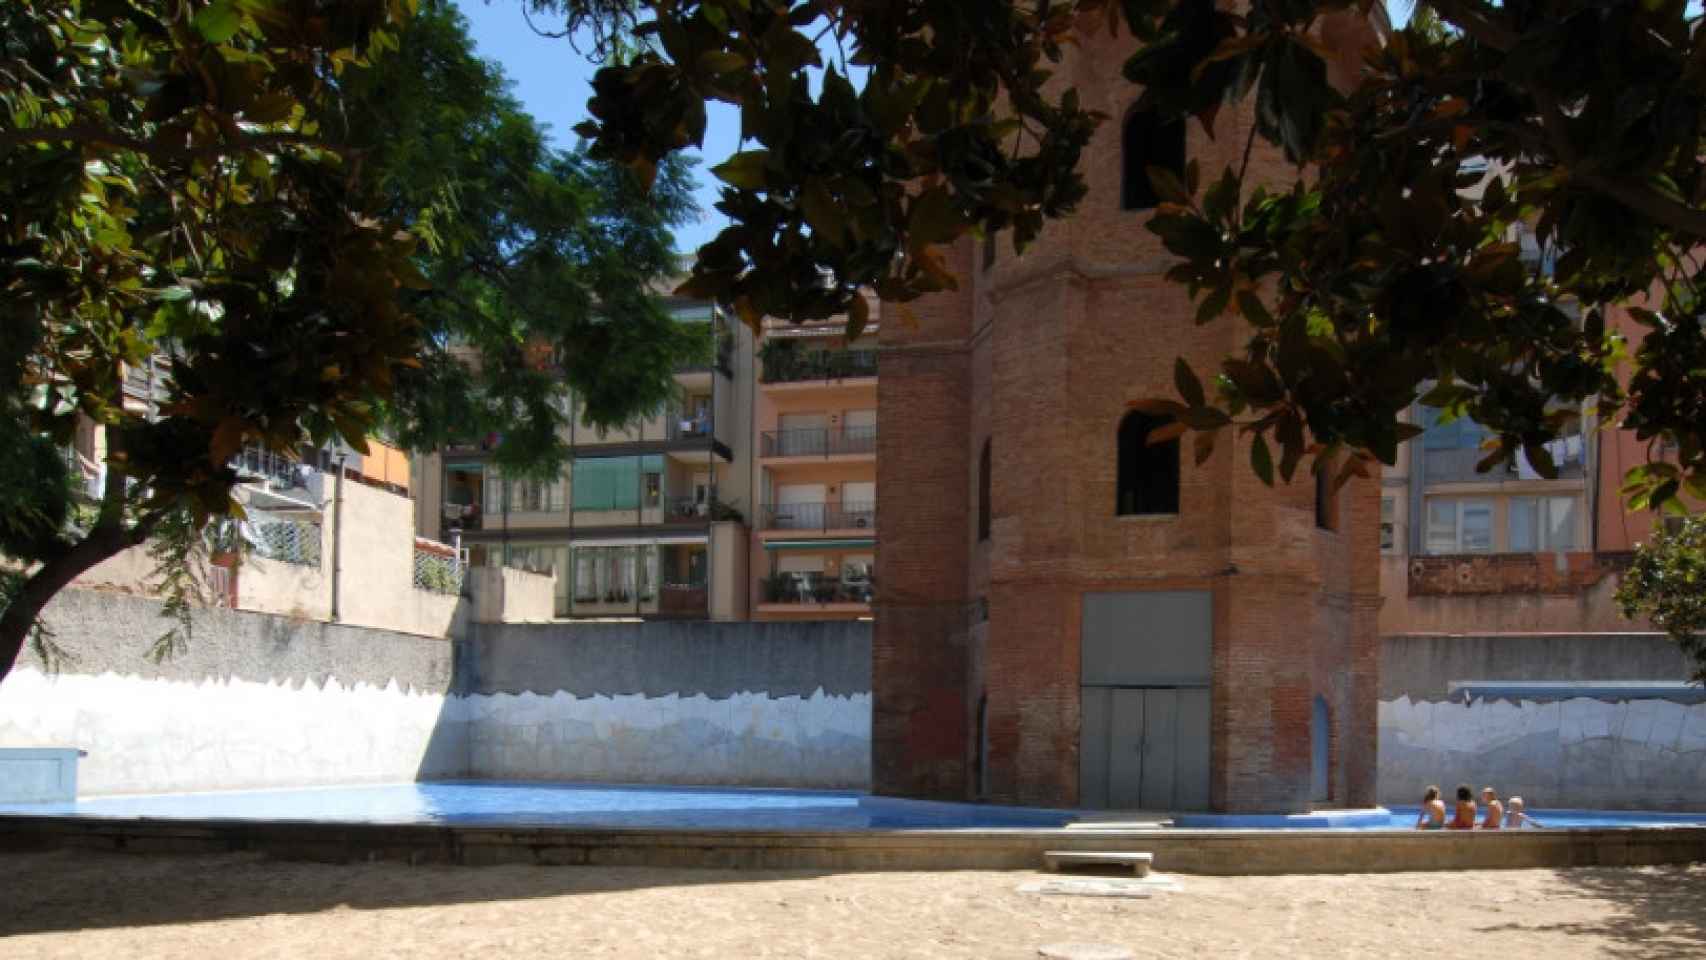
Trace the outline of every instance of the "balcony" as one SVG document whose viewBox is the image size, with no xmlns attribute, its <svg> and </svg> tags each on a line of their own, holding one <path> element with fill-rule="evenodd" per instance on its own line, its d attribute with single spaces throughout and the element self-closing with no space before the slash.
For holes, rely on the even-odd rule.
<svg viewBox="0 0 1706 960">
<path fill-rule="evenodd" d="M 876 526 L 876 504 L 872 502 L 855 503 L 815 503 L 769 504 L 761 506 L 759 521 L 763 530 L 810 531 L 874 530 Z"/>
<path fill-rule="evenodd" d="M 794 457 L 824 457 L 875 454 L 878 429 L 874 426 L 796 429 L 761 433 L 761 456 L 767 458 Z"/>
<path fill-rule="evenodd" d="M 666 436 L 669 441 L 709 440 L 715 435 L 713 417 L 706 411 L 683 411 L 677 410 L 670 413 L 666 422 Z"/>
<path fill-rule="evenodd" d="M 239 482 L 250 486 L 252 490 L 274 495 L 280 502 L 278 506 L 299 506 L 317 508 L 324 499 L 324 474 L 304 459 L 293 458 L 251 444 L 232 457 L 228 465 L 237 472 Z"/>
<path fill-rule="evenodd" d="M 874 600 L 875 582 L 869 579 L 850 579 L 812 573 L 778 573 L 758 580 L 759 604 L 805 609 L 834 610 L 857 612 L 868 608 Z"/>
<path fill-rule="evenodd" d="M 781 348 L 766 350 L 762 356 L 761 381 L 766 384 L 774 384 L 875 377 L 877 373 L 877 351 L 870 349 L 846 350 L 801 350 Z"/>
<path fill-rule="evenodd" d="M 1477 446 L 1441 449 L 1426 449 L 1422 458 L 1424 479 L 1428 483 L 1498 483 L 1543 479 L 1530 468 L 1525 457 L 1519 454 L 1515 463 L 1495 465 L 1485 473 L 1477 471 L 1476 466 L 1488 452 Z M 1582 480 L 1585 475 L 1585 444 L 1581 435 L 1573 435 L 1548 443 L 1547 447 L 1553 457 L 1559 480 Z"/>
</svg>

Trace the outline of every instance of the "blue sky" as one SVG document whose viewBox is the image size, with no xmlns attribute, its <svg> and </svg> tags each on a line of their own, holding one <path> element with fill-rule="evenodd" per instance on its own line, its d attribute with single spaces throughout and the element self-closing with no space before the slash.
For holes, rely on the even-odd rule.
<svg viewBox="0 0 1706 960">
<path fill-rule="evenodd" d="M 550 129 L 560 146 L 570 147 L 577 141 L 572 127 L 586 117 L 585 104 L 594 67 L 565 40 L 537 36 L 523 17 L 521 4 L 513 0 L 455 0 L 469 21 L 471 34 L 481 57 L 499 63 L 514 85 L 514 92 L 528 111 Z M 677 230 L 677 249 L 690 252 L 713 237 L 725 221 L 712 207 L 717 195 L 714 179 L 705 168 L 721 161 L 737 149 L 739 128 L 738 112 L 726 105 L 710 103 L 703 156 L 711 159 L 694 170 L 699 184 L 696 196 L 703 211 L 700 223 Z M 544 30 L 561 25 L 536 18 L 535 22 Z"/>
</svg>

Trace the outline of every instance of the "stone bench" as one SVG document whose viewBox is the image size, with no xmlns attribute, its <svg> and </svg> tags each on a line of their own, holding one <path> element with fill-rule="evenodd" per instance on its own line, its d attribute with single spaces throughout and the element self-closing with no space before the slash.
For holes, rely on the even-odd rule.
<svg viewBox="0 0 1706 960">
<path fill-rule="evenodd" d="M 1072 867 L 1107 867 L 1130 868 L 1137 877 L 1148 877 L 1153 863 L 1153 854 L 1146 852 L 1109 852 L 1045 851 L 1044 856 L 1045 865 L 1050 871 L 1059 872 Z"/>
</svg>

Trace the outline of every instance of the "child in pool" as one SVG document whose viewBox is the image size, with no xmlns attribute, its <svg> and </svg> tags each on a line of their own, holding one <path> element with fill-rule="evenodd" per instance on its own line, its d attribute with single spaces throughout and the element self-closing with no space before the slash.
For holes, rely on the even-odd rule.
<svg viewBox="0 0 1706 960">
<path fill-rule="evenodd" d="M 1446 812 L 1444 804 L 1440 798 L 1440 790 L 1438 786 L 1430 785 L 1425 790 L 1422 806 L 1416 825 L 1416 829 L 1429 830 L 1436 830 L 1445 828 Z"/>
<path fill-rule="evenodd" d="M 1523 797 L 1518 796 L 1512 796 L 1506 809 L 1504 828 L 1509 829 L 1531 829 L 1542 828 L 1544 824 L 1526 815 Z"/>
</svg>

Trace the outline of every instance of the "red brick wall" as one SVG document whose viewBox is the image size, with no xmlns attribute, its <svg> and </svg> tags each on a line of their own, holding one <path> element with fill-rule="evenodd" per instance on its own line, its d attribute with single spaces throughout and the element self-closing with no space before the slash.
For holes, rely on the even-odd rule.
<svg viewBox="0 0 1706 960">
<path fill-rule="evenodd" d="M 874 778 L 879 791 L 931 796 L 967 796 L 978 752 L 975 708 L 988 696 L 988 796 L 999 802 L 1068 806 L 1077 802 L 1080 693 L 1079 634 L 1083 595 L 1092 590 L 1207 589 L 1214 597 L 1211 759 L 1213 806 L 1230 810 L 1302 809 L 1310 799 L 1312 699 L 1320 694 L 1331 707 L 1333 792 L 1336 803 L 1373 802 L 1377 664 L 1373 618 L 1378 609 L 1377 492 L 1374 482 L 1352 484 L 1339 496 L 1337 532 L 1316 529 L 1312 477 L 1270 490 L 1248 469 L 1248 443 L 1228 435 L 1201 467 L 1184 444 L 1178 517 L 1115 517 L 1118 425 L 1131 399 L 1174 395 L 1173 366 L 1182 355 L 1206 381 L 1246 334 L 1231 318 L 1198 327 L 1186 292 L 1161 277 L 1170 261 L 1139 213 L 1119 210 L 1118 120 L 1137 93 L 1117 75 L 1131 44 L 1096 32 L 1061 73 L 1110 118 L 1084 158 L 1091 192 L 1075 217 L 1051 225 L 1021 258 L 1003 242 L 995 268 L 985 273 L 970 242 L 954 251 L 963 289 L 913 306 L 918 322 L 908 328 L 885 313 L 880 404 L 879 488 L 883 521 L 877 568 L 882 589 L 874 653 Z M 1193 124 L 1187 144 L 1208 179 L 1242 152 L 1244 118 L 1223 119 L 1214 141 Z M 977 460 L 985 436 L 992 437 L 992 537 L 976 540 Z M 1292 173 L 1273 151 L 1257 150 L 1252 166 L 1272 181 L 1289 183 Z M 990 620 L 973 631 L 968 607 L 986 593 Z"/>
<path fill-rule="evenodd" d="M 971 400 L 969 355 L 966 344 L 970 318 L 969 295 L 951 291 L 910 304 L 911 322 L 900 320 L 902 311 L 885 307 L 880 339 L 877 481 L 882 519 L 876 566 L 878 588 L 873 643 L 873 790 L 879 793 L 958 799 L 968 796 L 972 701 L 968 702 L 968 599 L 966 595 L 966 535 L 974 517 L 962 487 L 976 460 L 967 457 L 968 412 Z M 970 262 L 969 242 L 950 254 L 949 264 L 963 273 Z"/>
</svg>

